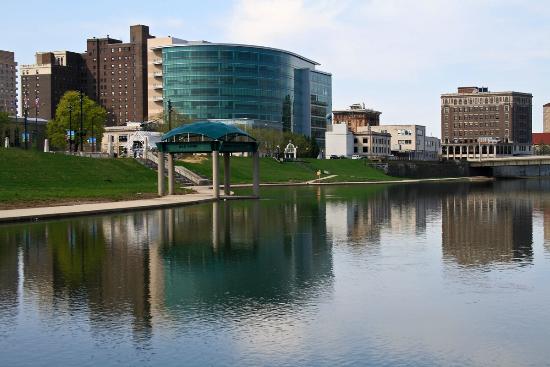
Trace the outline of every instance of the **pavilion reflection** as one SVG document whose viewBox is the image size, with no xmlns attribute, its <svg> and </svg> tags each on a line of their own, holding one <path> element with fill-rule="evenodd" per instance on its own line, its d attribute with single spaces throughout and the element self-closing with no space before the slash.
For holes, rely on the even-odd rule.
<svg viewBox="0 0 550 367">
<path fill-rule="evenodd" d="M 245 312 L 253 312 L 282 302 L 288 305 L 306 300 L 325 290 L 332 277 L 332 261 L 330 248 L 325 241 L 324 215 L 318 203 L 255 201 L 219 203 L 120 215 L 92 217 L 10 226 L 8 231 L 0 231 L 0 239 L 7 245 L 0 248 L 2 312 L 10 312 L 16 317 L 20 290 L 26 302 L 33 302 L 43 315 L 88 313 L 92 331 L 99 334 L 117 324 L 132 328 L 134 337 L 142 342 L 150 338 L 156 318 L 186 318 L 201 305 L 208 304 L 211 308 L 224 309 L 228 303 L 237 302 L 250 305 Z"/>
</svg>

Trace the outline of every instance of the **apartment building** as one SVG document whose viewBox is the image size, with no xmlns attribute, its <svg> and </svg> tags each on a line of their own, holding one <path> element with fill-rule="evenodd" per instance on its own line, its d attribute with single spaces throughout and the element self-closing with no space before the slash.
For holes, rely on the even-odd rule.
<svg viewBox="0 0 550 367">
<path fill-rule="evenodd" d="M 14 53 L 10 51 L 6 51 L 0 50 L 0 111 L 5 112 L 12 116 L 17 115 L 17 90 L 16 83 L 17 63 L 15 62 Z"/>
</svg>

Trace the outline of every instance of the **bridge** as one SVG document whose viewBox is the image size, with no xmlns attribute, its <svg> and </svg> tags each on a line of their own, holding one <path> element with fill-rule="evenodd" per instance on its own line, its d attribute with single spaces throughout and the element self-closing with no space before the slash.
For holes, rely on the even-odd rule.
<svg viewBox="0 0 550 367">
<path fill-rule="evenodd" d="M 550 177 L 550 156 L 523 156 L 521 157 L 485 158 L 477 159 L 468 159 L 471 173 L 480 174 L 496 177 L 510 178 L 523 177 Z"/>
</svg>

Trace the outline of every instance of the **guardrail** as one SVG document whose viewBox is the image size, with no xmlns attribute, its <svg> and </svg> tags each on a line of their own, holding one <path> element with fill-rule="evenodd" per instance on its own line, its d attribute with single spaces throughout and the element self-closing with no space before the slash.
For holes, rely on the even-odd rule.
<svg viewBox="0 0 550 367">
<path fill-rule="evenodd" d="M 185 177 L 196 185 L 200 186 L 209 184 L 209 180 L 182 166 L 175 166 L 174 169 L 180 175 Z M 147 159 L 158 165 L 158 157 L 152 151 L 147 151 L 144 155 L 144 159 Z"/>
</svg>

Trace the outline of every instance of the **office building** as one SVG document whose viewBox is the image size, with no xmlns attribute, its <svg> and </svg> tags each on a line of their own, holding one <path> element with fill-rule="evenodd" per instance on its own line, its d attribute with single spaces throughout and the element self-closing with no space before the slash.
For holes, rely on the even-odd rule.
<svg viewBox="0 0 550 367">
<path fill-rule="evenodd" d="M 36 63 L 32 65 L 22 65 L 20 74 L 21 80 L 21 102 L 23 111 L 27 107 L 28 117 L 33 118 L 37 116 L 42 119 L 49 120 L 54 118 L 57 105 L 64 93 L 70 90 L 82 90 L 86 84 L 83 59 L 81 54 L 68 51 L 55 51 L 51 52 L 40 52 L 36 53 Z"/>
<path fill-rule="evenodd" d="M 236 120 L 247 120 L 257 127 L 266 127 L 293 132 L 316 138 L 320 146 L 324 146 L 326 123 L 326 116 L 331 112 L 331 74 L 317 70 L 318 63 L 288 51 L 258 46 L 214 43 L 200 41 L 159 47 L 162 51 L 162 73 L 155 72 L 155 85 L 162 83 L 165 112 L 169 99 L 175 112 L 188 118 L 198 120 L 211 120 L 234 124 Z"/>
<path fill-rule="evenodd" d="M 532 126 L 532 95 L 528 93 L 512 92 L 490 92 L 488 88 L 468 87 L 459 87 L 457 93 L 441 94 L 441 111 L 442 155 L 448 159 L 461 159 L 532 154 L 531 142 Z"/>
<path fill-rule="evenodd" d="M 439 160 L 440 144 L 439 139 L 431 137 L 426 137 L 426 127 L 422 125 L 412 124 L 387 124 L 371 127 L 372 131 L 391 134 L 391 151 L 393 156 L 409 160 Z"/>
<path fill-rule="evenodd" d="M 87 94 L 108 111 L 108 125 L 118 125 L 130 121 L 144 121 L 148 118 L 147 107 L 147 40 L 153 37 L 149 33 L 149 27 L 144 25 L 132 25 L 130 29 L 130 42 L 126 43 L 108 36 L 104 38 L 92 38 L 87 40 L 87 50 L 84 57 L 86 62 L 87 84 Z"/>
<path fill-rule="evenodd" d="M 339 124 L 343 123 L 347 124 L 351 131 L 355 133 L 359 127 L 376 126 L 380 125 L 380 118 L 381 112 L 370 109 L 365 108 L 364 102 L 363 104 L 356 103 L 350 106 L 350 108 L 345 110 L 336 110 L 332 111 L 333 115 L 333 124 Z"/>
<path fill-rule="evenodd" d="M 0 50 L 0 111 L 6 112 L 11 116 L 15 116 L 17 113 L 17 101 L 16 70 L 17 64 L 15 61 L 13 52 Z"/>
</svg>

